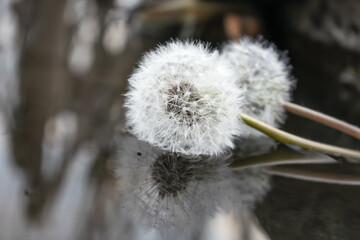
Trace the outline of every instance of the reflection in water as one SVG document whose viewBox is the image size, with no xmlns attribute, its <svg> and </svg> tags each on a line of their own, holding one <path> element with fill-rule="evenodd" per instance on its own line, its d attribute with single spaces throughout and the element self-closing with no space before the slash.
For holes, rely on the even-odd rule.
<svg viewBox="0 0 360 240">
<path fill-rule="evenodd" d="M 12 239 L 16 237 L 15 232 L 15 226 L 20 226 L 18 225 L 23 221 L 21 212 L 23 208 L 24 201 L 23 194 L 21 187 L 23 186 L 21 173 L 12 165 L 12 157 L 9 144 L 9 135 L 2 134 L 0 137 L 0 214 L 1 218 L 0 231 L 0 239 Z M 0 118 L 0 130 L 3 131 L 6 125 Z"/>
<path fill-rule="evenodd" d="M 221 159 L 199 157 L 195 159 L 163 152 L 131 137 L 121 136 L 120 148 L 114 165 L 108 165 L 113 170 L 102 172 L 110 175 L 103 180 L 95 182 L 91 177 L 99 149 L 92 144 L 82 144 L 70 159 L 68 167 L 53 201 L 44 203 L 41 219 L 28 219 L 26 209 L 29 201 L 40 201 L 38 192 L 26 188 L 26 179 L 11 163 L 11 156 L 8 136 L 2 136 L 0 140 L 0 212 L 2 219 L 0 226 L 0 239 L 28 239 L 32 240 L 55 239 L 158 239 L 162 237 L 166 239 L 225 239 L 219 237 L 229 236 L 226 239 L 239 239 L 238 236 L 260 234 L 257 224 L 249 212 L 269 189 L 269 176 L 259 168 L 233 172 L 227 166 L 227 160 Z M 117 183 L 110 177 L 116 167 Z"/>
<path fill-rule="evenodd" d="M 43 154 L 42 158 L 47 160 L 42 163 L 41 168 L 41 173 L 46 181 L 49 181 L 53 177 L 59 174 L 59 170 L 60 170 L 63 163 L 63 160 L 69 157 L 68 155 L 71 151 L 75 144 L 76 134 L 77 136 L 78 122 L 77 115 L 74 113 L 69 111 L 65 111 L 59 113 L 55 116 L 51 118 L 46 122 L 44 134 L 43 144 L 43 148 L 42 150 Z"/>
<path fill-rule="evenodd" d="M 190 157 L 162 151 L 132 137 L 126 137 L 120 145 L 118 169 L 117 170 L 121 207 L 137 225 L 151 231 L 157 238 L 172 239 L 191 239 L 201 236 L 202 230 L 210 219 L 220 213 L 228 214 L 232 213 L 239 217 L 244 216 L 244 212 L 253 208 L 255 203 L 260 200 L 269 189 L 269 177 L 262 169 L 252 168 L 235 172 L 228 168 L 227 157 Z"/>
<path fill-rule="evenodd" d="M 0 226 L 0 238 L 5 240 L 12 239 L 77 239 L 84 223 L 83 220 L 87 213 L 91 208 L 93 196 L 93 190 L 88 184 L 88 180 L 89 168 L 93 159 L 94 152 L 86 145 L 82 150 L 78 152 L 71 165 L 70 171 L 67 172 L 57 198 L 52 205 L 47 205 L 44 217 L 44 221 L 34 222 L 26 217 L 26 204 L 34 193 L 29 190 L 25 190 L 25 185 L 21 174 L 12 168 L 14 167 L 8 162 L 11 158 L 8 151 L 6 140 L 3 136 L 0 140 L 0 200 L 1 198 L 0 212 L 2 219 Z"/>
</svg>

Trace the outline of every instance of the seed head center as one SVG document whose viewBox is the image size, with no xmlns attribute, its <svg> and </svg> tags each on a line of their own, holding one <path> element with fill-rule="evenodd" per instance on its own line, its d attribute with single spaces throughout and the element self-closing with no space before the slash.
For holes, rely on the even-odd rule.
<svg viewBox="0 0 360 240">
<path fill-rule="evenodd" d="M 201 97 L 195 86 L 187 82 L 181 82 L 181 83 L 174 85 L 168 89 L 167 94 L 167 100 L 166 111 L 173 114 L 171 116 L 175 117 L 178 121 L 190 125 L 200 120 L 199 109 L 203 104 L 201 101 Z"/>
</svg>

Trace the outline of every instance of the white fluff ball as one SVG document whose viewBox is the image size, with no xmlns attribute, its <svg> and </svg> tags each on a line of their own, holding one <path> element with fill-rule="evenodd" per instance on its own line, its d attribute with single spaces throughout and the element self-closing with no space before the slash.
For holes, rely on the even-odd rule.
<svg viewBox="0 0 360 240">
<path fill-rule="evenodd" d="M 290 69 L 283 56 L 281 56 L 275 46 L 268 43 L 262 40 L 253 40 L 249 38 L 244 38 L 237 42 L 230 42 L 224 46 L 221 56 L 222 60 L 231 64 L 232 68 L 236 74 L 239 83 L 239 87 L 245 91 L 246 105 L 242 111 L 270 125 L 277 127 L 285 121 L 285 112 L 282 106 L 282 102 L 286 101 L 290 101 L 291 95 L 290 93 L 294 85 L 294 82 L 289 73 Z M 252 135 L 257 135 L 262 133 L 248 127 L 248 133 Z"/>
<path fill-rule="evenodd" d="M 172 41 L 146 54 L 141 61 L 138 68 L 129 79 L 130 90 L 126 95 L 127 118 L 130 131 L 140 139 L 148 142 L 165 150 L 191 155 L 205 154 L 210 155 L 216 155 L 224 152 L 228 149 L 234 147 L 233 138 L 241 133 L 241 128 L 245 126 L 237 117 L 243 103 L 242 99 L 243 91 L 239 89 L 236 79 L 227 62 L 219 60 L 219 52 L 210 50 L 206 45 L 199 42 L 188 42 Z"/>
</svg>

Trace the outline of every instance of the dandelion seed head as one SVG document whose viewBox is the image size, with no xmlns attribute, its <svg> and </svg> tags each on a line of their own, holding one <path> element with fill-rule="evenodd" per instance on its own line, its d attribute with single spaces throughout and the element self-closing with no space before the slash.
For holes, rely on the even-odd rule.
<svg viewBox="0 0 360 240">
<path fill-rule="evenodd" d="M 233 138 L 241 133 L 242 124 L 237 115 L 243 104 L 243 91 L 237 87 L 236 79 L 233 74 L 228 63 L 219 60 L 219 55 L 217 51 L 211 51 L 209 47 L 199 42 L 186 42 L 172 41 L 146 54 L 140 62 L 139 67 L 129 79 L 130 89 L 126 96 L 127 120 L 132 133 L 141 139 L 159 147 L 164 150 L 192 155 L 206 154 L 211 155 L 221 154 L 230 148 L 234 147 Z"/>
<path fill-rule="evenodd" d="M 237 42 L 231 42 L 224 46 L 221 57 L 225 61 L 231 64 L 233 69 L 236 74 L 239 83 L 239 87 L 245 91 L 246 105 L 243 110 L 246 113 L 273 126 L 277 127 L 285 121 L 285 113 L 281 103 L 285 101 L 290 101 L 291 97 L 291 91 L 294 86 L 294 81 L 290 75 L 290 68 L 287 63 L 287 60 L 284 54 L 279 52 L 274 45 L 268 43 L 263 40 L 254 40 L 250 38 L 245 38 Z M 248 127 L 248 133 L 257 135 L 261 133 Z"/>
</svg>

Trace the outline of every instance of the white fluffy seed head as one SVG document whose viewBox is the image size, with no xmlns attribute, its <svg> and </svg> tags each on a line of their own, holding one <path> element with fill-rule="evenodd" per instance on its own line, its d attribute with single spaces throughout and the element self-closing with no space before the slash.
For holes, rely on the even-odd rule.
<svg viewBox="0 0 360 240">
<path fill-rule="evenodd" d="M 285 101 L 290 101 L 291 97 L 291 91 L 294 85 L 294 81 L 289 73 L 291 69 L 287 64 L 287 60 L 283 53 L 279 53 L 275 46 L 263 40 L 254 40 L 250 38 L 245 38 L 235 42 L 231 42 L 225 45 L 221 55 L 221 59 L 231 64 L 232 68 L 236 74 L 239 83 L 239 87 L 245 91 L 246 105 L 243 110 L 246 113 L 273 126 L 277 127 L 285 121 L 285 113 L 281 103 Z M 261 133 L 248 127 L 248 133 L 257 135 Z"/>
<path fill-rule="evenodd" d="M 238 117 L 238 113 L 243 105 L 242 92 L 239 88 L 227 62 L 219 61 L 219 55 L 217 51 L 212 51 L 205 45 L 199 42 L 185 42 L 173 41 L 146 54 L 141 61 L 138 68 L 129 79 L 130 90 L 126 95 L 127 119 L 131 132 L 140 139 L 148 142 L 169 151 L 192 155 L 206 154 L 211 155 L 217 155 L 234 146 L 233 141 L 234 136 L 239 135 L 243 126 Z"/>
</svg>

